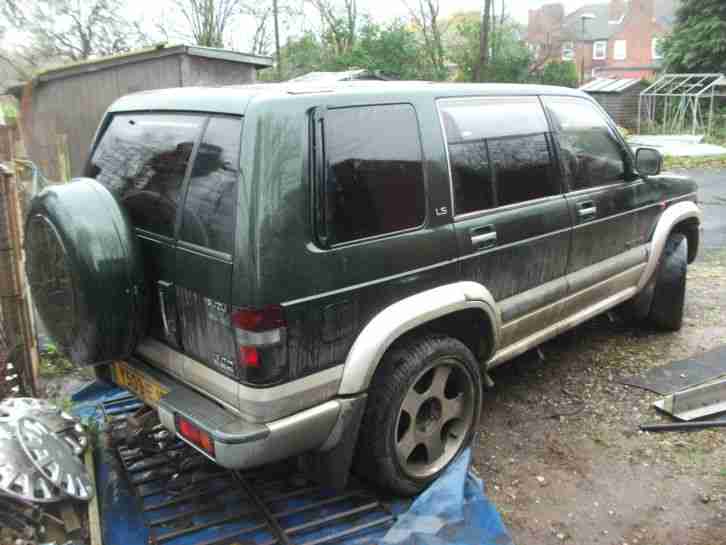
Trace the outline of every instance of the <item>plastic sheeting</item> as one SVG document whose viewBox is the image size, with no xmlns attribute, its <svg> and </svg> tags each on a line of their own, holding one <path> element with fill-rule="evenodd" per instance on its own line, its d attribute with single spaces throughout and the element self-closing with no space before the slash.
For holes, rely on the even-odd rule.
<svg viewBox="0 0 726 545">
<path fill-rule="evenodd" d="M 384 536 L 381 543 L 387 545 L 510 545 L 512 541 L 495 507 L 484 494 L 482 481 L 470 470 L 471 450 L 467 448 L 442 475 L 426 490 L 416 498 L 408 510 L 400 516 L 395 524 Z"/>
<path fill-rule="evenodd" d="M 390 545 L 511 545 L 512 541 L 495 507 L 486 497 L 481 480 L 470 470 L 471 452 L 467 448 L 439 479 L 413 501 L 393 498 L 388 502 L 390 511 L 397 516 L 394 525 L 387 529 L 379 529 L 335 542 L 347 545 L 367 543 Z M 120 477 L 120 464 L 112 451 L 102 446 L 96 452 L 97 481 L 102 515 L 104 545 L 146 545 L 150 536 L 139 508 L 139 499 L 134 496 L 126 480 Z M 95 383 L 73 396 L 75 413 L 82 418 L 99 419 L 104 414 L 99 405 L 123 396 L 127 393 Z M 191 538 L 174 540 L 174 544 L 193 545 L 198 541 Z M 321 530 L 321 536 L 310 534 L 295 539 L 291 538 L 291 543 L 300 543 L 299 538 L 316 539 L 324 535 Z M 250 543 L 262 542 L 262 536 L 249 535 Z M 124 411 L 123 403 L 114 407 L 114 411 Z M 350 521 L 351 528 L 357 522 Z M 131 405 L 139 402 L 130 400 Z"/>
</svg>

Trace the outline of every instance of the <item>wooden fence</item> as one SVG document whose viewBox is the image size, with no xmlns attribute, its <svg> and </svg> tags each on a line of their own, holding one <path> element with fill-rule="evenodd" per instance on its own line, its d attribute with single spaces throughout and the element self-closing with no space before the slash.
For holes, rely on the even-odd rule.
<svg viewBox="0 0 726 545">
<path fill-rule="evenodd" d="M 16 176 L 14 158 L 19 136 L 15 128 L 0 125 L 0 399 L 9 395 L 38 395 L 38 369 L 39 361 L 36 338 L 33 329 L 32 312 L 24 269 L 23 234 L 24 217 L 22 201 L 23 186 Z"/>
</svg>

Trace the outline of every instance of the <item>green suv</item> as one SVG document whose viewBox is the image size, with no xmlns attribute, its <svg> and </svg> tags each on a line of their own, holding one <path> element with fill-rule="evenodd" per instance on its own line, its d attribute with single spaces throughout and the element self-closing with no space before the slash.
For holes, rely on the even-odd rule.
<svg viewBox="0 0 726 545">
<path fill-rule="evenodd" d="M 545 86 L 359 82 L 320 87 L 289 85 L 170 89 L 133 94 L 117 100 L 104 115 L 82 179 L 51 187 L 34 199 L 27 222 L 27 269 L 37 308 L 59 346 L 77 363 L 95 365 L 100 376 L 132 391 L 157 410 L 162 424 L 222 467 L 249 468 L 294 456 L 318 478 L 342 487 L 351 469 L 399 494 L 414 494 L 430 483 L 470 441 L 479 424 L 483 385 L 492 384 L 487 371 L 592 317 L 617 306 L 633 320 L 674 331 L 682 322 L 687 264 L 696 257 L 701 217 L 694 182 L 675 175 L 660 175 L 661 156 L 648 148 L 632 153 L 605 112 L 581 91 Z"/>
</svg>

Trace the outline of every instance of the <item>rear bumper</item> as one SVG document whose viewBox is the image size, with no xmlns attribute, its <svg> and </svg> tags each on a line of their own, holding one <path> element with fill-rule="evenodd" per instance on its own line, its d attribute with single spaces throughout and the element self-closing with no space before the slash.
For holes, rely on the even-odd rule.
<svg viewBox="0 0 726 545">
<path fill-rule="evenodd" d="M 246 469 L 277 461 L 325 446 L 329 447 L 330 438 L 339 435 L 337 428 L 344 406 L 349 400 L 334 399 L 286 417 L 267 423 L 253 423 L 225 408 L 166 374 L 138 360 L 129 361 L 135 370 L 163 386 L 169 392 L 159 400 L 157 408 L 161 424 L 184 440 L 177 432 L 175 424 L 175 415 L 181 415 L 209 434 L 214 441 L 215 451 L 214 461 L 224 467 L 234 469 Z M 193 447 L 209 458 L 207 453 L 189 443 Z"/>
</svg>

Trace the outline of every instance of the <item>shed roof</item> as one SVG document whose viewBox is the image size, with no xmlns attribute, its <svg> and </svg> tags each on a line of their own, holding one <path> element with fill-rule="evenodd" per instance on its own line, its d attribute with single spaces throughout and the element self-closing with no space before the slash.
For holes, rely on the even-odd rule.
<svg viewBox="0 0 726 545">
<path fill-rule="evenodd" d="M 620 93 L 640 83 L 642 80 L 638 78 L 597 78 L 580 87 L 579 90 L 589 93 Z"/>
<path fill-rule="evenodd" d="M 78 62 L 44 70 L 36 75 L 38 81 L 43 82 L 82 74 L 167 56 L 185 54 L 191 56 L 249 64 L 260 67 L 268 67 L 273 65 L 272 58 L 229 50 L 197 46 L 179 45 L 167 47 L 163 45 L 156 47 L 143 49 L 121 54 Z"/>
</svg>

